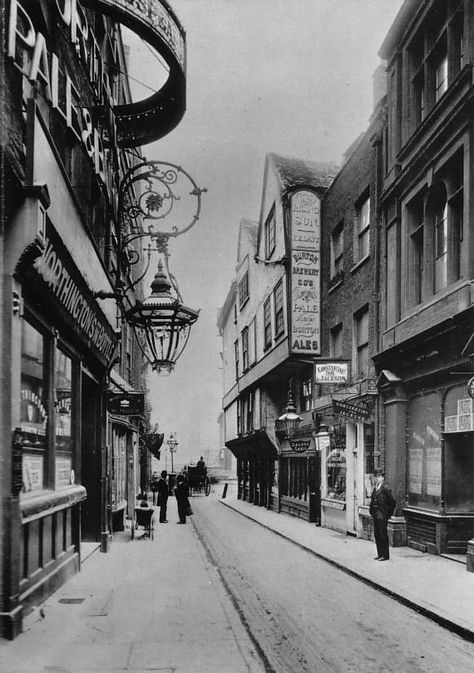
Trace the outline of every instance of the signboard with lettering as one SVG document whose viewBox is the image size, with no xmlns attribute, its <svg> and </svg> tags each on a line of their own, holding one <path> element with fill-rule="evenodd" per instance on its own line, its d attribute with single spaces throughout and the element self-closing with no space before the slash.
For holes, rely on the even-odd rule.
<svg viewBox="0 0 474 673">
<path fill-rule="evenodd" d="M 165 135 L 179 123 L 185 110 L 186 35 L 183 28 L 166 1 L 157 0 L 65 0 L 48 3 L 55 15 L 47 18 L 57 21 L 61 33 L 74 47 L 78 63 L 69 64 L 68 69 L 61 61 L 61 53 L 50 52 L 46 47 L 51 41 L 44 34 L 44 23 L 37 24 L 37 12 L 32 10 L 29 0 L 10 0 L 9 23 L 6 33 L 8 37 L 8 56 L 13 58 L 31 82 L 42 81 L 46 98 L 52 106 L 61 109 L 59 80 L 66 71 L 76 69 L 79 62 L 101 104 L 108 110 L 114 110 L 109 119 L 115 127 L 113 136 L 121 147 L 139 146 L 158 139 Z M 89 22 L 84 6 L 89 6 L 111 17 L 115 22 L 124 24 L 161 56 L 169 73 L 161 87 L 147 98 L 134 102 L 116 101 L 109 78 L 109 64 L 104 64 L 99 46 L 102 40 L 94 34 L 95 26 Z M 90 151 L 100 140 L 98 129 L 94 127 L 89 111 L 78 104 L 79 123 L 82 127 L 80 138 L 87 136 Z M 66 86 L 70 98 L 80 98 L 81 93 L 67 75 Z M 71 106 L 72 115 L 64 115 L 65 122 L 74 129 L 75 106 Z M 116 38 L 111 35 L 109 39 L 110 49 L 116 49 Z M 112 63 L 112 70 L 118 65 Z"/>
<path fill-rule="evenodd" d="M 355 403 L 339 400 L 333 400 L 333 413 L 342 417 L 361 422 L 367 422 L 370 417 L 372 409 L 371 405 L 362 401 Z"/>
<path fill-rule="evenodd" d="M 291 265 L 290 270 L 291 288 L 290 295 L 291 307 L 290 350 L 292 354 L 316 355 L 320 354 L 320 199 L 312 192 L 308 190 L 301 190 L 294 193 L 291 197 L 290 211 L 291 215 Z"/>
<path fill-rule="evenodd" d="M 94 299 L 92 293 L 85 282 L 70 255 L 48 218 L 45 239 L 45 246 L 41 256 L 36 259 L 33 266 L 37 274 L 35 278 L 37 290 L 44 285 L 50 299 L 54 306 L 80 338 L 101 361 L 108 364 L 114 354 L 117 337 L 105 316 Z"/>
<path fill-rule="evenodd" d="M 315 365 L 315 382 L 322 384 L 340 384 L 347 383 L 349 379 L 349 363 L 347 362 L 327 361 L 329 362 L 317 362 Z"/>
<path fill-rule="evenodd" d="M 123 393 L 109 393 L 107 407 L 109 412 L 116 415 L 139 415 L 143 413 L 145 408 L 144 401 L 144 393 Z"/>
<path fill-rule="evenodd" d="M 311 437 L 306 439 L 292 439 L 291 438 L 290 443 L 292 450 L 298 453 L 302 453 L 308 450 L 311 441 Z"/>
</svg>

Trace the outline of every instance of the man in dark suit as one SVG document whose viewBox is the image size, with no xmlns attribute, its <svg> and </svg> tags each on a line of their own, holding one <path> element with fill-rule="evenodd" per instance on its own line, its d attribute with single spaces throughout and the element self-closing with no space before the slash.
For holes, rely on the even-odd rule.
<svg viewBox="0 0 474 673">
<path fill-rule="evenodd" d="M 389 543 L 387 529 L 388 520 L 392 515 L 394 511 L 396 502 L 390 489 L 384 480 L 384 471 L 381 469 L 375 469 L 373 473 L 376 483 L 372 493 L 369 511 L 373 519 L 374 534 L 377 550 L 377 556 L 374 560 L 383 561 L 389 560 Z"/>
<path fill-rule="evenodd" d="M 160 507 L 160 511 L 159 520 L 160 523 L 168 523 L 166 518 L 167 514 L 167 502 L 169 494 L 169 489 L 167 479 L 167 471 L 163 470 L 157 485 L 158 497 L 157 503 Z"/>
</svg>

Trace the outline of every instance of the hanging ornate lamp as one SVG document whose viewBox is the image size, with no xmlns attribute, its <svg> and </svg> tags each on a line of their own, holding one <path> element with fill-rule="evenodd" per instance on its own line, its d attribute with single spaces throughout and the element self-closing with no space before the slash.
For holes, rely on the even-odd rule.
<svg viewBox="0 0 474 673">
<path fill-rule="evenodd" d="M 191 327 L 196 321 L 200 312 L 184 305 L 176 285 L 172 283 L 164 263 L 160 257 L 157 272 L 151 284 L 152 293 L 141 302 L 137 303 L 125 312 L 124 316 L 127 322 L 134 328 L 142 351 L 154 371 L 163 374 L 168 374 L 172 372 L 177 361 L 184 349 L 189 338 Z"/>
</svg>

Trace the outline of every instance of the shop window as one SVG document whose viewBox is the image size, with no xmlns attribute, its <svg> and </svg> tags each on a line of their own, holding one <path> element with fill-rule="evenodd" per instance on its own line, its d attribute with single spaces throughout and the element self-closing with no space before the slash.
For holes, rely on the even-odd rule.
<svg viewBox="0 0 474 673">
<path fill-rule="evenodd" d="M 275 287 L 274 294 L 274 303 L 275 325 L 275 337 L 278 338 L 284 331 L 284 317 L 283 294 L 283 282 L 281 278 Z"/>
<path fill-rule="evenodd" d="M 46 343 L 44 337 L 35 327 L 25 320 L 23 324 L 21 347 L 21 392 L 20 425 L 23 443 L 23 477 L 24 491 L 28 492 L 43 489 L 45 480 L 48 412 L 47 379 L 45 362 L 46 352 Z"/>
<path fill-rule="evenodd" d="M 252 432 L 254 429 L 254 411 L 255 393 L 253 392 L 239 398 L 237 402 L 237 416 L 238 434 L 246 434 Z"/>
<path fill-rule="evenodd" d="M 56 488 L 64 487 L 69 485 L 72 466 L 72 388 L 73 384 L 72 375 L 72 360 L 57 347 L 55 350 L 55 428 L 56 456 L 55 460 L 56 470 L 55 480 Z"/>
<path fill-rule="evenodd" d="M 263 315 L 264 337 L 264 348 L 266 349 L 270 347 L 272 343 L 272 335 L 271 312 L 271 297 L 268 297 L 263 306 Z"/>
<path fill-rule="evenodd" d="M 75 369 L 74 362 L 61 347 L 55 345 L 51 333 L 43 333 L 33 320 L 25 318 L 22 324 L 21 351 L 21 381 L 20 424 L 23 447 L 23 491 L 27 493 L 49 488 L 60 489 L 70 485 L 73 468 L 74 434 L 74 411 L 72 402 L 74 398 L 75 384 Z"/>
<path fill-rule="evenodd" d="M 441 492 L 441 401 L 439 394 L 434 392 L 414 397 L 410 402 L 408 408 L 408 480 L 409 504 L 435 510 L 440 504 Z"/>
<path fill-rule="evenodd" d="M 375 445 L 374 424 L 364 423 L 362 427 L 364 455 L 364 487 L 364 500 L 365 504 L 369 504 L 373 487 L 372 480 L 373 471 L 376 466 L 375 463 Z"/>
<path fill-rule="evenodd" d="M 326 497 L 330 499 L 345 501 L 346 495 L 346 469 L 345 442 L 335 441 L 333 436 L 326 460 Z"/>
</svg>

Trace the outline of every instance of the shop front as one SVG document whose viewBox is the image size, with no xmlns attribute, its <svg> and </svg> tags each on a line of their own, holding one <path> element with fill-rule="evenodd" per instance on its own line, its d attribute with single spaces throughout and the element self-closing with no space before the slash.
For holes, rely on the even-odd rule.
<svg viewBox="0 0 474 673">
<path fill-rule="evenodd" d="M 305 428 L 301 428 L 293 437 L 282 440 L 281 445 L 281 452 L 279 460 L 279 511 L 286 514 L 300 518 L 312 523 L 321 524 L 321 498 L 320 491 L 321 471 L 320 454 L 315 449 L 315 440 L 312 433 L 312 425 Z"/>
<path fill-rule="evenodd" d="M 424 387 L 408 396 L 407 411 L 408 444 L 407 449 L 407 503 L 403 511 L 407 522 L 407 538 L 409 546 L 434 554 L 466 554 L 468 542 L 474 535 L 474 455 L 472 448 L 474 433 L 474 400 L 469 395 L 466 381 L 453 383 L 447 380 L 443 386 Z"/>
<path fill-rule="evenodd" d="M 375 454 L 375 441 L 374 404 L 371 396 L 341 400 L 334 400 L 331 406 L 319 412 L 327 425 L 327 440 L 320 445 L 321 455 L 321 522 L 322 526 L 347 534 L 368 539 L 372 537 L 371 520 L 368 509 L 372 487 L 372 476 Z"/>
<path fill-rule="evenodd" d="M 109 538 L 106 513 L 107 484 L 103 450 L 105 435 L 105 392 L 107 369 L 115 351 L 116 337 L 109 320 L 98 306 L 76 262 L 50 219 L 41 208 L 51 206 L 44 192 L 39 199 L 29 198 L 18 216 L 24 225 L 16 239 L 10 239 L 11 252 L 20 247 L 34 224 L 36 230 L 38 210 L 44 214 L 44 228 L 19 255 L 9 255 L 12 266 L 7 279 L 15 300 L 5 325 L 5 351 L 11 354 L 1 364 L 6 373 L 5 384 L 9 386 L 8 402 L 13 432 L 10 456 L 6 453 L 4 462 L 5 470 L 11 471 L 11 494 L 3 500 L 8 504 L 3 519 L 6 546 L 3 609 L 1 613 L 2 631 L 10 639 L 20 632 L 23 614 L 46 597 L 79 569 L 81 560 L 81 540 L 93 541 L 106 546 Z"/>
<path fill-rule="evenodd" d="M 238 498 L 259 506 L 263 506 L 269 509 L 274 508 L 277 502 L 277 494 L 275 470 L 278 453 L 275 445 L 265 430 L 256 430 L 242 436 L 226 442 L 227 447 L 237 459 Z"/>
</svg>

